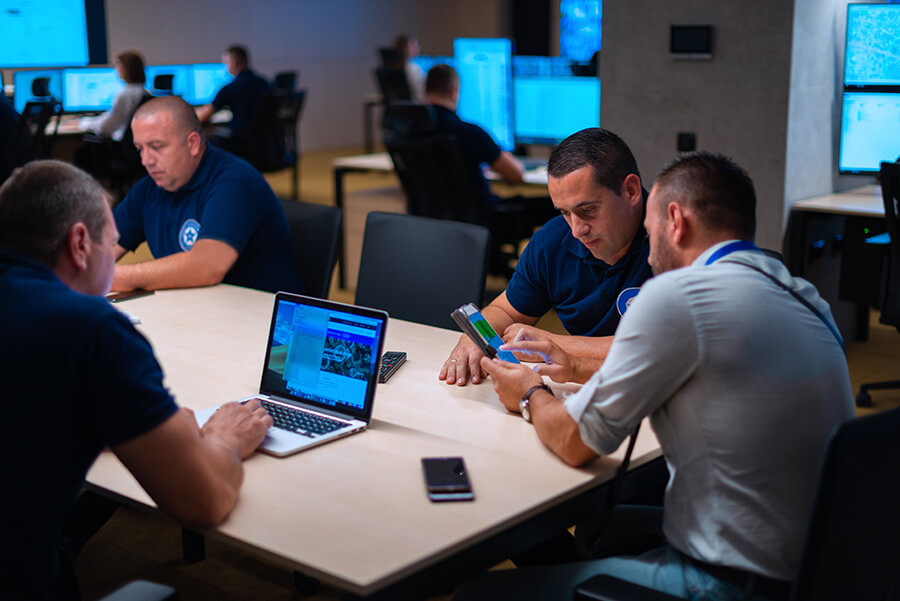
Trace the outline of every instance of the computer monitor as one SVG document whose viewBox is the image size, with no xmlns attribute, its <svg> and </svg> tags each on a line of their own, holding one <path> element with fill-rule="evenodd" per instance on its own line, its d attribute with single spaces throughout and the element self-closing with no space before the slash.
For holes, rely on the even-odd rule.
<svg viewBox="0 0 900 601">
<path fill-rule="evenodd" d="M 222 63 L 211 63 L 207 64 L 193 64 L 193 79 L 194 86 L 192 99 L 184 98 L 191 104 L 199 106 L 211 103 L 220 89 L 234 78 L 228 72 L 227 67 Z"/>
<path fill-rule="evenodd" d="M 574 75 L 574 68 L 575 62 L 571 59 L 567 57 L 533 56 L 529 55 L 516 55 L 512 57 L 513 75 L 514 80 L 519 77 L 565 77 Z"/>
<path fill-rule="evenodd" d="M 13 74 L 14 92 L 14 107 L 17 112 L 21 114 L 24 110 L 26 103 L 30 101 L 44 99 L 44 97 L 37 97 L 32 92 L 32 84 L 35 79 L 45 77 L 49 79 L 48 84 L 48 88 L 51 96 L 57 100 L 61 100 L 63 95 L 62 71 L 57 69 L 55 70 L 39 70 L 17 71 Z"/>
<path fill-rule="evenodd" d="M 460 92 L 457 113 L 462 119 L 479 125 L 492 135 L 501 148 L 508 151 L 513 150 L 515 142 L 514 137 L 512 111 L 512 45 L 510 39 L 498 38 L 456 38 L 454 42 L 454 65 L 460 79 Z"/>
<path fill-rule="evenodd" d="M 429 70 L 436 65 L 441 64 L 446 64 L 453 67 L 453 56 L 447 56 L 423 55 L 419 55 L 412 58 L 411 61 L 422 69 L 423 73 L 427 75 Z"/>
<path fill-rule="evenodd" d="M 155 78 L 159 75 L 172 75 L 172 95 L 179 96 L 189 101 L 193 94 L 194 83 L 193 82 L 193 72 L 190 65 L 154 65 L 145 67 L 146 88 L 152 92 L 158 95 L 155 89 Z"/>
<path fill-rule="evenodd" d="M 900 92 L 886 93 L 862 92 L 844 92 L 843 99 L 840 145 L 839 168 L 842 173 L 871 173 L 878 172 L 882 161 L 894 162 L 900 157 Z"/>
<path fill-rule="evenodd" d="M 518 144 L 543 144 L 556 145 L 573 133 L 589 127 L 598 127 L 600 120 L 600 80 L 595 77 L 518 77 L 513 80 L 515 115 L 515 139 Z"/>
<path fill-rule="evenodd" d="M 844 75 L 844 85 L 855 87 L 871 85 L 900 85 L 900 57 L 898 41 L 900 37 L 900 4 L 848 4 Z"/>
<path fill-rule="evenodd" d="M 119 77 L 115 68 L 102 68 L 63 69 L 63 110 L 67 112 L 82 112 L 103 111 L 111 109 L 116 95 L 124 88 L 125 84 Z"/>
</svg>

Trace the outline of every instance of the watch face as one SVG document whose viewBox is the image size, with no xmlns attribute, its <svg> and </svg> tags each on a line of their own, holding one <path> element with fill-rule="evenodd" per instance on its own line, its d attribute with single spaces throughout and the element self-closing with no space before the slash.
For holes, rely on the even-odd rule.
<svg viewBox="0 0 900 601">
<path fill-rule="evenodd" d="M 530 409 L 529 404 L 530 406 L 529 400 L 523 398 L 520 402 L 520 412 L 522 416 L 527 422 L 531 422 Z"/>
</svg>

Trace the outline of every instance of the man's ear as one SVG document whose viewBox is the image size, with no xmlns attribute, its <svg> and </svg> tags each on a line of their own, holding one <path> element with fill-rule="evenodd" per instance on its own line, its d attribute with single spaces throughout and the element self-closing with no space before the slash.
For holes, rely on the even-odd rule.
<svg viewBox="0 0 900 601">
<path fill-rule="evenodd" d="M 197 131 L 193 131 L 188 134 L 187 140 L 189 151 L 192 157 L 196 158 L 200 153 L 200 149 L 202 142 L 202 137 Z"/>
<path fill-rule="evenodd" d="M 642 187 L 640 177 L 635 174 L 629 174 L 623 181 L 621 195 L 628 199 L 634 206 L 639 206 L 643 204 Z"/>
<path fill-rule="evenodd" d="M 68 235 L 67 243 L 65 251 L 71 263 L 80 271 L 86 271 L 88 258 L 91 248 L 91 238 L 85 224 L 81 222 L 77 222 L 71 226 Z"/>
<path fill-rule="evenodd" d="M 687 224 L 683 207 L 679 204 L 675 202 L 670 202 L 667 206 L 668 222 L 672 236 L 672 241 L 677 245 L 681 243 L 686 235 Z"/>
</svg>

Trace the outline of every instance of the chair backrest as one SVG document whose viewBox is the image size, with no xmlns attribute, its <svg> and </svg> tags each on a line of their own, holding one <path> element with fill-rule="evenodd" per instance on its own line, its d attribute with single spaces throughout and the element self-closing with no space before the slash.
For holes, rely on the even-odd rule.
<svg viewBox="0 0 900 601">
<path fill-rule="evenodd" d="M 332 206 L 310 204 L 294 200 L 280 199 L 286 216 L 291 235 L 294 261 L 302 281 L 305 294 L 320 298 L 327 298 L 341 240 L 343 213 L 339 208 Z"/>
<path fill-rule="evenodd" d="M 900 162 L 895 163 L 881 162 L 880 176 L 885 215 L 885 225 L 890 238 L 885 294 L 882 304 L 881 322 L 900 328 L 900 238 L 898 222 L 900 222 Z"/>
<path fill-rule="evenodd" d="M 379 58 L 382 67 L 393 69 L 403 68 L 404 58 L 402 53 L 398 48 L 391 46 L 393 47 L 382 47 L 378 49 Z"/>
<path fill-rule="evenodd" d="M 829 444 L 821 471 L 818 489 L 800 567 L 792 591 L 791 601 L 829 601 L 833 600 L 876 601 L 900 598 L 900 465 L 900 408 L 845 422 L 836 430 Z"/>
<path fill-rule="evenodd" d="M 281 169 L 295 163 L 299 155 L 299 148 L 297 138 L 297 127 L 308 92 L 304 89 L 290 94 L 274 94 L 266 93 L 259 98 L 249 126 L 244 134 L 242 148 L 238 153 L 242 157 L 262 171 L 269 171 Z"/>
<path fill-rule="evenodd" d="M 173 95 L 173 88 L 174 74 L 159 74 L 154 77 L 153 86 L 153 94 L 156 96 L 169 96 Z"/>
<path fill-rule="evenodd" d="M 290 93 L 294 92 L 296 89 L 297 71 L 283 71 L 275 74 L 273 82 L 273 92 L 277 94 Z"/>
<path fill-rule="evenodd" d="M 458 143 L 453 135 L 435 133 L 436 124 L 432 106 L 407 103 L 387 107 L 384 115 L 385 145 L 391 157 L 407 198 L 407 212 L 414 215 L 472 223 L 485 223 L 484 210 L 471 181 L 470 174 L 466 171 Z"/>
<path fill-rule="evenodd" d="M 489 231 L 481 226 L 393 213 L 371 212 L 366 222 L 355 300 L 357 304 L 386 310 L 392 317 L 445 328 L 456 329 L 450 313 L 462 304 L 472 302 L 480 305 L 483 299 L 489 246 Z"/>
<path fill-rule="evenodd" d="M 6 150 L 7 156 L 7 163 L 10 168 L 19 167 L 32 160 L 49 157 L 50 150 L 45 133 L 46 128 L 52 116 L 58 112 L 60 106 L 58 102 L 52 99 L 47 101 L 31 101 L 27 102 L 13 131 Z"/>
<path fill-rule="evenodd" d="M 375 70 L 375 77 L 378 88 L 384 100 L 387 105 L 400 101 L 408 101 L 412 99 L 412 94 L 404 68 L 390 68 L 382 67 Z"/>
</svg>

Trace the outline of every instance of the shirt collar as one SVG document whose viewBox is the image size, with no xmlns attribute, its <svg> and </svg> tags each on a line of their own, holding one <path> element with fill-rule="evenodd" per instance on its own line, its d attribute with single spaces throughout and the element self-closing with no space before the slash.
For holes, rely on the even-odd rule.
<svg viewBox="0 0 900 601">
<path fill-rule="evenodd" d="M 723 241 L 712 246 L 705 250 L 702 254 L 698 256 L 692 264 L 694 266 L 703 266 L 710 257 L 720 249 L 730 244 L 738 241 L 737 238 Z"/>
<path fill-rule="evenodd" d="M 52 269 L 42 263 L 21 254 L 0 250 L 0 263 L 15 268 L 24 268 L 34 272 L 41 279 L 52 281 L 54 280 L 59 281 L 58 277 Z"/>
</svg>

